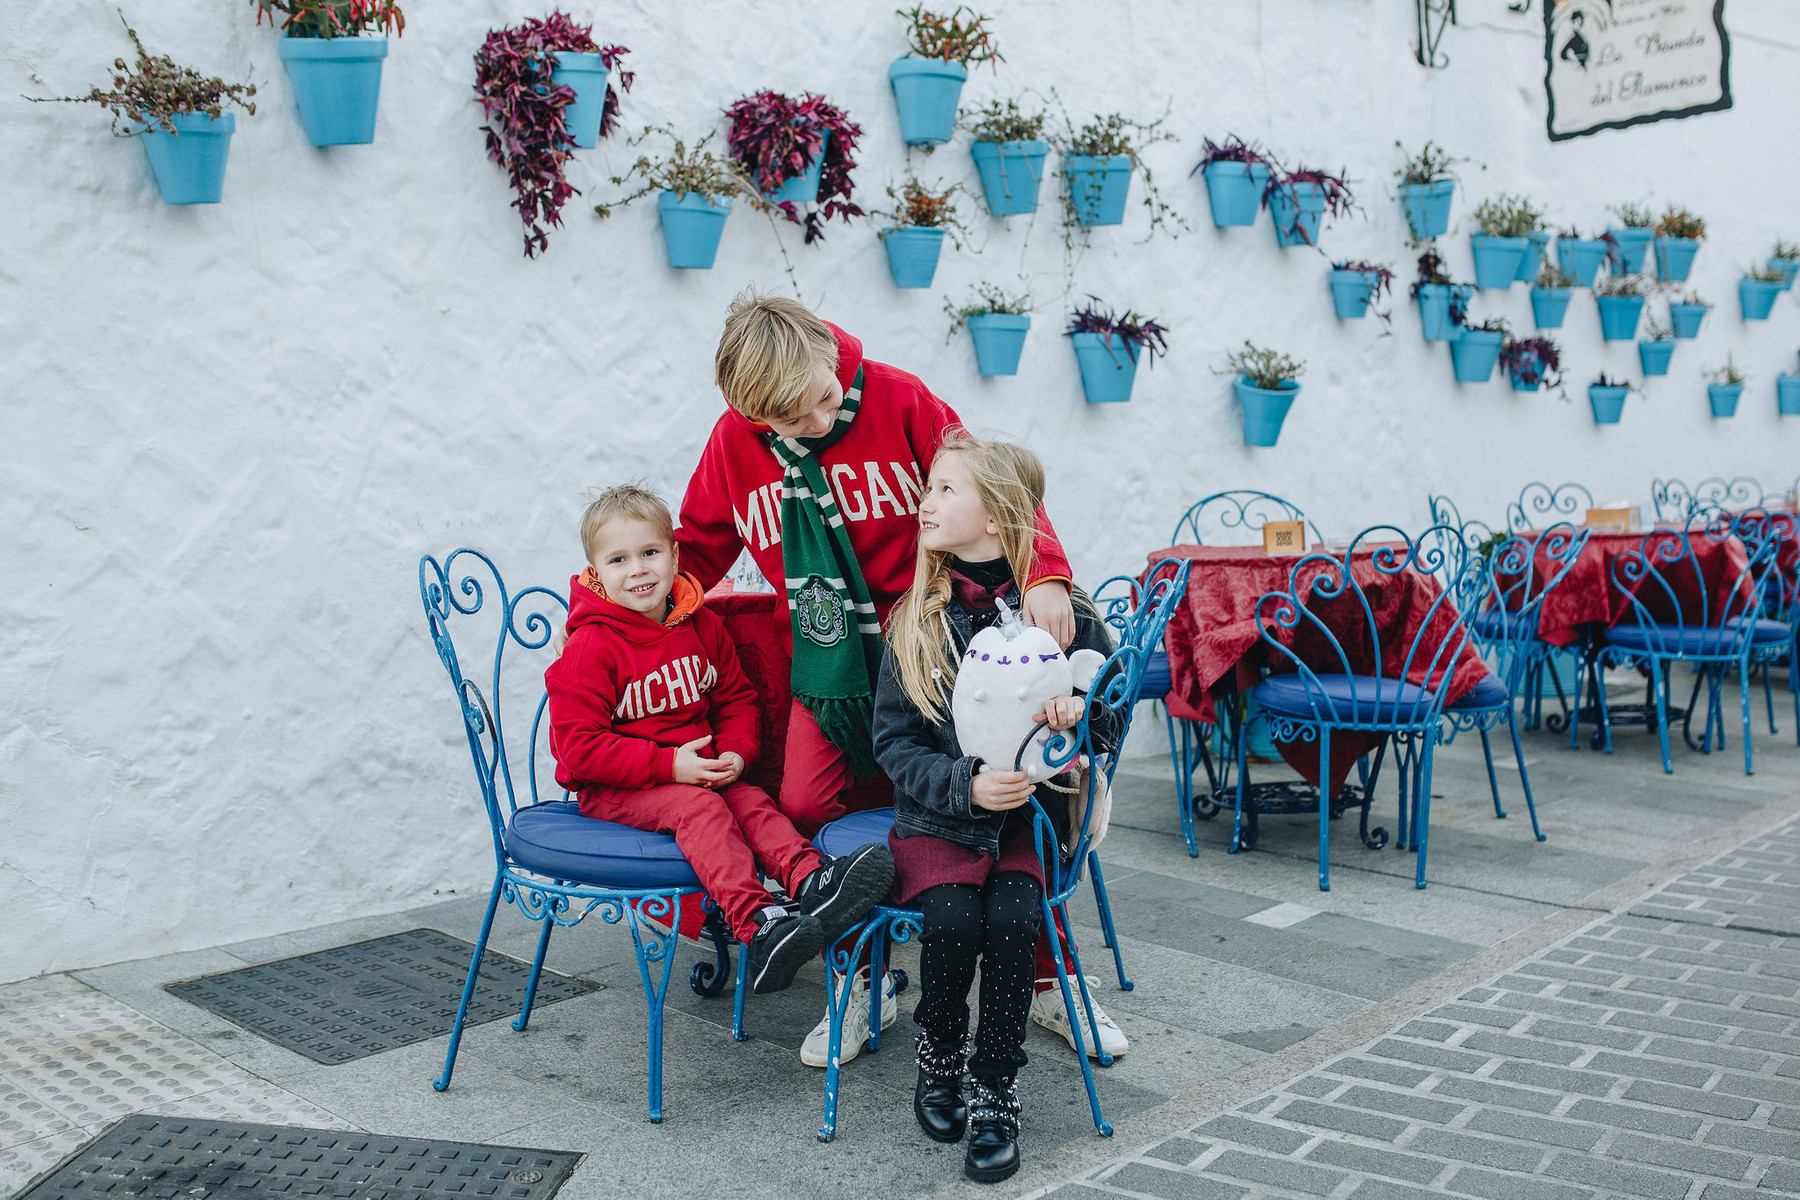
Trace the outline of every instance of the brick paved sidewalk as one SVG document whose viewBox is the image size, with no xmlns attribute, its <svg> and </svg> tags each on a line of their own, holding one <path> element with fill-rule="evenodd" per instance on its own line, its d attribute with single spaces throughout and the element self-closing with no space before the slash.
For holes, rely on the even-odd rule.
<svg viewBox="0 0 1800 1200">
<path fill-rule="evenodd" d="M 1329 1197 L 1333 1200 L 1394 1200 L 1449 1195 L 1491 1200 L 1605 1200 L 1610 1197 L 1704 1200 L 1800 1195 L 1800 819 L 1719 856 L 1640 901 L 1590 925 L 1499 978 L 1270 1092 L 1133 1155 L 1032 1194 L 1074 1200 L 1124 1194 L 1187 1200 L 1245 1200 L 1250 1197 Z"/>
</svg>

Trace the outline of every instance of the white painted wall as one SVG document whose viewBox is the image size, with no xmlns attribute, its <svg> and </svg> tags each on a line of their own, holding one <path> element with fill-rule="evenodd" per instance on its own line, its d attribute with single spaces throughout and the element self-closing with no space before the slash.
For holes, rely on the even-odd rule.
<svg viewBox="0 0 1800 1200">
<path fill-rule="evenodd" d="M 562 583 L 580 561 L 574 526 L 584 490 L 639 473 L 678 496 L 719 406 L 709 367 L 724 305 L 747 282 L 784 286 L 769 225 L 740 211 L 711 273 L 668 271 L 650 203 L 602 224 L 578 201 L 542 260 L 524 260 L 503 174 L 484 159 L 469 58 L 488 28 L 539 9 L 491 0 L 419 5 L 388 62 L 376 145 L 320 151 L 306 145 L 272 35 L 245 2 L 138 0 L 126 9 L 153 49 L 265 88 L 258 116 L 240 119 L 222 206 L 165 207 L 138 146 L 111 139 L 99 111 L 20 99 L 85 90 L 127 46 L 109 0 L 4 0 L 0 17 L 0 197 L 8 243 L 1 257 L 0 696 L 0 980 L 250 937 L 483 888 L 492 865 L 446 683 L 424 636 L 414 585 L 417 556 L 466 544 L 488 548 L 514 579 Z M 1178 139 L 1146 154 L 1192 233 L 1140 246 L 1142 209 L 1121 230 L 1097 231 L 1072 288 L 1159 317 L 1173 330 L 1171 358 L 1141 375 L 1130 405 L 1088 408 L 1064 338 L 1060 246 L 1051 224 L 978 220 L 983 253 L 948 254 L 931 292 L 896 291 L 871 225 L 834 226 L 822 248 L 786 240 L 805 299 L 864 338 L 871 356 L 913 369 L 975 424 L 1027 438 L 1051 463 L 1051 510 L 1084 577 L 1139 565 L 1189 498 L 1224 486 L 1255 486 L 1290 495 L 1330 531 L 1422 519 L 1428 488 L 1491 514 L 1527 479 L 1583 478 L 1604 496 L 1646 497 L 1652 476 L 1750 472 L 1774 487 L 1800 472 L 1800 421 L 1777 422 L 1772 378 L 1793 364 L 1799 318 L 1790 296 L 1760 328 L 1737 318 L 1734 279 L 1779 236 L 1800 237 L 1792 131 L 1800 95 L 1800 16 L 1781 0 L 1732 0 L 1734 111 L 1552 145 L 1545 139 L 1538 18 L 1508 15 L 1501 0 L 1467 0 L 1441 72 L 1411 62 L 1412 5 L 1401 0 L 1141 0 L 1112 4 L 989 0 L 1007 64 L 970 82 L 967 101 L 1056 86 L 1072 111 L 1163 112 Z M 1570 400 L 1452 384 L 1446 348 L 1426 345 L 1403 304 L 1393 326 L 1333 319 L 1319 253 L 1276 250 L 1270 228 L 1214 231 L 1199 181 L 1185 178 L 1203 137 L 1233 131 L 1357 179 L 1367 212 L 1325 235 L 1330 256 L 1373 256 L 1411 272 L 1390 180 L 1396 141 L 1437 140 L 1488 165 L 1466 173 L 1459 219 L 1483 193 L 1522 189 L 1590 228 L 1618 200 L 1680 201 L 1707 215 L 1713 230 L 1694 277 L 1720 308 L 1618 428 L 1596 429 L 1579 386 Z M 906 164 L 884 70 L 902 47 L 892 5 L 642 0 L 596 7 L 640 74 L 625 119 L 710 129 L 724 103 L 759 87 L 825 92 L 865 126 L 858 195 L 874 202 Z M 966 336 L 946 344 L 942 299 L 1024 274 L 1042 304 L 1020 377 L 980 380 Z M 1277 449 L 1244 448 L 1221 357 L 1248 337 L 1304 356 L 1306 386 Z M 1632 346 L 1602 347 L 1591 300 L 1578 297 L 1563 336 L 1577 381 L 1637 366 Z M 1699 371 L 1731 352 L 1756 376 L 1734 422 L 1709 419 Z M 571 176 L 595 200 L 628 156 L 614 145 L 578 156 Z M 961 144 L 913 159 L 924 172 L 975 178 Z M 1529 325 L 1525 289 L 1480 304 Z M 1466 238 L 1447 250 L 1458 276 L 1470 274 Z"/>
</svg>

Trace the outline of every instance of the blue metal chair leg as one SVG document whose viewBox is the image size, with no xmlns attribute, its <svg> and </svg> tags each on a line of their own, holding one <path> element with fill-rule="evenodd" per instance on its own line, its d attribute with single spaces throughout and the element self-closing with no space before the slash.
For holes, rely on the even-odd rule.
<svg viewBox="0 0 1800 1200">
<path fill-rule="evenodd" d="M 442 1072 L 432 1085 L 436 1091 L 446 1090 L 451 1080 L 467 1013 L 476 985 L 482 956 L 488 940 L 502 890 L 502 876 L 497 872 L 478 938 L 471 959 L 470 967 L 452 1029 Z"/>
<path fill-rule="evenodd" d="M 1668 699 L 1664 673 L 1660 659 L 1651 655 L 1650 662 L 1652 675 L 1651 690 L 1663 766 L 1666 774 L 1673 774 L 1667 719 Z"/>
<path fill-rule="evenodd" d="M 749 1036 L 745 1030 L 743 1021 L 748 983 L 747 979 L 748 945 L 744 943 L 739 943 L 736 957 L 737 961 L 731 1033 L 734 1040 L 747 1041 Z"/>
<path fill-rule="evenodd" d="M 1507 819 L 1507 814 L 1503 808 L 1497 781 L 1488 729 L 1485 725 L 1477 725 L 1483 747 L 1485 764 L 1489 780 L 1495 813 L 1497 819 Z M 1508 720 L 1510 725 L 1512 718 L 1509 711 Z"/>
<path fill-rule="evenodd" d="M 1739 676 L 1743 723 L 1743 737 L 1746 775 L 1754 774 L 1752 739 L 1751 735 L 1752 717 L 1748 660 L 1747 655 L 1739 659 Z"/>
<path fill-rule="evenodd" d="M 527 1025 L 534 1001 L 549 941 L 555 924 L 547 912 L 543 922 L 544 927 L 537 946 L 532 967 L 519 1016 L 512 1022 L 512 1028 L 516 1031 L 523 1031 Z"/>
<path fill-rule="evenodd" d="M 1069 968 L 1063 957 L 1061 937 L 1050 937 L 1050 943 L 1061 995 L 1069 1022 L 1077 1061 L 1081 1069 L 1095 1126 L 1101 1135 L 1110 1137 L 1113 1132 L 1112 1126 L 1104 1120 L 1085 1046 L 1081 1023 L 1077 1018 L 1073 995 L 1069 983 Z M 1046 928 L 1055 929 L 1055 916 L 1047 897 L 1040 897 L 1042 917 Z"/>
<path fill-rule="evenodd" d="M 888 938 L 885 928 L 870 940 L 870 1032 L 864 1047 L 871 1053 L 878 1052 L 881 1046 L 885 984 L 884 977 L 887 971 Z"/>
<path fill-rule="evenodd" d="M 664 1005 L 678 941 L 674 926 L 678 897 L 653 896 L 626 903 L 626 917 L 634 945 L 647 1005 L 649 1030 L 647 1099 L 650 1123 L 660 1123 L 663 1118 L 662 1105 L 663 1029 Z M 640 927 L 641 907 L 651 905 L 651 915 L 669 923 L 670 930 L 666 935 L 652 929 L 653 938 L 649 947 L 645 945 L 644 932 Z M 653 980 L 650 967 L 653 962 L 661 966 L 660 980 Z"/>
<path fill-rule="evenodd" d="M 1319 799 L 1318 863 L 1319 871 L 1319 890 L 1326 891 L 1330 890 L 1329 875 L 1329 817 L 1332 798 L 1332 781 L 1330 767 L 1330 725 L 1321 724 L 1317 727 L 1320 747 L 1318 795 Z"/>
<path fill-rule="evenodd" d="M 1513 714 L 1508 712 L 1508 724 L 1516 759 L 1520 773 L 1522 787 L 1526 800 L 1535 838 L 1539 841 L 1546 841 L 1546 836 L 1541 831 L 1535 809 L 1534 799 L 1517 726 Z"/>
<path fill-rule="evenodd" d="M 1097 851 L 1089 851 L 1088 864 L 1094 888 L 1105 944 L 1113 953 L 1120 989 L 1124 991 L 1132 991 L 1136 985 L 1127 976 L 1123 967 L 1122 952 L 1114 924 L 1107 892 Z"/>
<path fill-rule="evenodd" d="M 1426 887 L 1426 870 L 1429 830 L 1429 812 L 1431 796 L 1434 740 L 1429 734 L 1424 734 L 1425 742 L 1421 755 L 1421 780 L 1416 789 L 1420 808 L 1416 831 L 1418 843 L 1415 888 L 1422 889 Z"/>
<path fill-rule="evenodd" d="M 1249 777 L 1247 757 L 1247 745 L 1249 740 L 1248 721 L 1236 730 L 1237 738 L 1236 752 L 1237 770 L 1236 807 L 1234 813 L 1232 836 L 1227 848 L 1229 853 L 1237 853 L 1242 844 L 1243 824 Z"/>
<path fill-rule="evenodd" d="M 1162 704 L 1174 773 L 1181 830 L 1191 858 L 1197 857 L 1198 851 L 1194 827 L 1191 768 L 1192 758 L 1189 742 L 1191 737 L 1187 722 L 1182 722 L 1178 746 L 1176 723 L 1165 702 Z"/>
<path fill-rule="evenodd" d="M 1762 664 L 1762 680 L 1764 687 L 1767 717 L 1771 735 L 1777 735 L 1779 731 L 1775 722 L 1772 685 L 1771 679 L 1772 671 L 1772 663 L 1765 660 Z"/>
<path fill-rule="evenodd" d="M 1098 1043 L 1097 1023 L 1094 1014 L 1094 1006 L 1084 970 L 1081 965 L 1078 952 L 1072 938 L 1062 938 L 1069 961 L 1072 965 L 1071 972 L 1078 987 L 1084 1010 L 1087 1014 L 1090 1029 L 1095 1030 L 1095 1038 Z M 1114 1057 L 1096 1043 L 1094 1059 L 1103 1067 L 1110 1067 L 1114 1061 Z M 1066 930 L 1068 920 L 1066 906 L 1057 906 L 1057 911 Z"/>
</svg>

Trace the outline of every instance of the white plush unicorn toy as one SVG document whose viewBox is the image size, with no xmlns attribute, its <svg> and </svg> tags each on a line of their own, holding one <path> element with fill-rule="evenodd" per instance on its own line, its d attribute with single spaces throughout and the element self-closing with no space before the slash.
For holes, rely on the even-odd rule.
<svg viewBox="0 0 1800 1200">
<path fill-rule="evenodd" d="M 980 757 L 990 770 L 1011 770 L 1023 742 L 1032 735 L 1019 766 L 1035 785 L 1071 767 L 1055 767 L 1046 759 L 1046 746 L 1056 732 L 1045 728 L 1033 735 L 1034 715 L 1042 712 L 1045 700 L 1088 690 L 1105 658 L 1092 649 L 1079 649 L 1066 658 L 1049 632 L 1024 624 L 1003 599 L 998 601 L 1000 619 L 974 636 L 959 666 L 951 704 L 956 735 L 963 753 Z"/>
</svg>

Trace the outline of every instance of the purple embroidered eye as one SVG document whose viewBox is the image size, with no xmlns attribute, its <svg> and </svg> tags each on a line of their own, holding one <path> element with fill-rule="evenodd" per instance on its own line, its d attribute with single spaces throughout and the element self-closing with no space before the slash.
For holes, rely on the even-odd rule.
<svg viewBox="0 0 1800 1200">
<path fill-rule="evenodd" d="M 1045 662 L 1054 661 L 1059 657 L 1059 655 L 1045 654 L 1039 656 L 1039 660 Z"/>
</svg>

